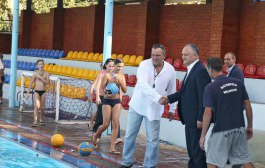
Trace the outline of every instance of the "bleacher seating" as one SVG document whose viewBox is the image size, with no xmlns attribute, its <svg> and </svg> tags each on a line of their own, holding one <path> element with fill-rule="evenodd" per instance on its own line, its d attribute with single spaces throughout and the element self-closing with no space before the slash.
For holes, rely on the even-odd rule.
<svg viewBox="0 0 265 168">
<path fill-rule="evenodd" d="M 129 108 L 129 103 L 130 99 L 129 95 L 123 95 L 122 98 L 122 102 L 121 103 L 124 109 L 128 110 Z"/>
<path fill-rule="evenodd" d="M 165 61 L 172 65 L 173 65 L 173 59 L 168 57 L 168 58 L 165 59 Z"/>
<path fill-rule="evenodd" d="M 137 80 L 136 75 L 131 75 L 128 77 L 127 86 L 134 87 L 136 84 Z"/>
<path fill-rule="evenodd" d="M 249 78 L 255 78 L 256 70 L 257 69 L 256 65 L 250 64 L 246 66 L 244 72 L 244 77 Z"/>
<path fill-rule="evenodd" d="M 181 69 L 182 61 L 181 59 L 175 59 L 173 63 L 173 68 L 174 66 L 175 70 L 180 70 Z"/>
<path fill-rule="evenodd" d="M 31 49 L 19 48 L 18 51 L 18 55 L 25 56 L 41 57 L 45 58 L 49 58 L 56 59 L 63 58 L 64 56 L 64 51 L 57 50 L 53 50 L 39 49 Z"/>
<path fill-rule="evenodd" d="M 261 79 L 265 79 L 265 65 L 260 65 L 262 66 L 259 66 L 256 72 L 255 78 Z"/>
</svg>

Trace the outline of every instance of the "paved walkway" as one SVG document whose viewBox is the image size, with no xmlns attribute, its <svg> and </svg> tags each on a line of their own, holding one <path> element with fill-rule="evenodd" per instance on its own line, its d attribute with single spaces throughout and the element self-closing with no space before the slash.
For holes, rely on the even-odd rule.
<svg viewBox="0 0 265 168">
<path fill-rule="evenodd" d="M 57 150 L 69 152 L 75 156 L 80 157 L 77 151 L 77 147 L 81 142 L 86 141 L 90 142 L 92 134 L 88 129 L 87 124 L 69 124 L 71 125 L 63 124 L 58 124 L 54 122 L 54 119 L 50 118 L 46 118 L 45 121 L 46 125 L 41 127 L 32 128 L 31 126 L 33 122 L 33 113 L 21 113 L 16 109 L 12 109 L 8 108 L 7 101 L 3 101 L 5 102 L 0 106 L 0 127 L 30 139 L 32 139 L 45 144 L 50 144 L 50 138 L 53 134 L 58 133 L 63 135 L 65 139 L 65 145 Z M 88 162 L 92 163 L 100 167 L 111 168 L 116 168 L 120 166 L 122 157 L 121 155 L 112 155 L 108 153 L 109 149 L 110 141 L 110 135 L 101 137 L 101 139 L 99 148 L 93 150 L 93 154 L 87 158 Z M 163 168 L 167 167 L 186 168 L 188 158 L 186 150 L 169 145 L 163 144 L 161 142 L 158 167 Z M 142 164 L 145 150 L 145 139 L 139 136 L 137 139 L 135 161 Z M 122 151 L 122 143 L 116 147 L 118 151 Z M 75 150 L 74 152 L 70 152 L 71 149 Z M 124 137 L 124 133 L 123 131 L 122 137 Z"/>
<path fill-rule="evenodd" d="M 88 131 L 86 123 L 82 125 L 74 124 L 70 125 L 62 124 L 58 124 L 54 122 L 54 119 L 50 118 L 46 118 L 45 121 L 46 125 L 41 127 L 32 128 L 31 126 L 33 122 L 33 113 L 21 113 L 16 109 L 12 109 L 8 108 L 7 101 L 3 101 L 5 102 L 0 106 L 0 127 L 30 139 L 32 139 L 44 144 L 50 144 L 50 138 L 53 134 L 58 133 L 63 135 L 65 139 L 65 144 L 60 148 L 55 149 L 57 150 L 66 152 L 70 154 L 79 158 L 84 158 L 80 156 L 77 151 L 77 147 L 81 142 L 86 141 L 90 141 L 92 133 Z M 174 146 L 161 143 L 160 148 L 158 167 L 161 168 L 187 168 L 188 157 L 185 149 L 179 148 Z M 110 136 L 103 136 L 100 142 L 99 148 L 94 150 L 91 156 L 85 158 L 89 162 L 99 167 L 108 168 L 116 168 L 120 166 L 122 156 L 109 154 Z M 135 161 L 142 164 L 145 150 L 145 138 L 138 136 L 137 138 L 136 149 Z M 116 147 L 120 151 L 122 151 L 122 143 Z M 254 164 L 259 168 L 265 168 L 265 166 Z M 75 151 L 71 151 L 72 148 Z M 122 137 L 125 135 L 123 133 Z"/>
</svg>

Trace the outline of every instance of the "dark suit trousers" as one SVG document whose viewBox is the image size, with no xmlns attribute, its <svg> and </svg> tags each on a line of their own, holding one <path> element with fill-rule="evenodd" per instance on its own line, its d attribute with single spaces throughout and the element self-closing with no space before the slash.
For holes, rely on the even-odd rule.
<svg viewBox="0 0 265 168">
<path fill-rule="evenodd" d="M 186 139 L 188 154 L 190 158 L 188 165 L 188 168 L 207 168 L 206 159 L 206 155 L 204 151 L 200 149 L 199 142 L 201 134 L 201 129 L 198 129 L 193 127 L 189 127 L 185 126 L 185 131 Z"/>
</svg>

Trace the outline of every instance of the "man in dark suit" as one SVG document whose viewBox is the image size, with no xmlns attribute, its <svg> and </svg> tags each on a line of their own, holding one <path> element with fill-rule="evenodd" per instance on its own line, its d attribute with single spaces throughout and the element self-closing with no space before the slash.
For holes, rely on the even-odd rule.
<svg viewBox="0 0 265 168">
<path fill-rule="evenodd" d="M 244 83 L 244 75 L 242 70 L 235 64 L 236 62 L 236 56 L 233 52 L 229 52 L 225 54 L 224 58 L 224 62 L 227 68 L 228 74 L 227 76 L 230 77 L 238 79 L 242 82 Z"/>
<path fill-rule="evenodd" d="M 230 77 L 238 79 L 244 84 L 244 74 L 242 70 L 235 64 L 236 62 L 236 56 L 233 52 L 229 52 L 225 54 L 224 58 L 224 62 L 227 68 L 227 72 L 228 72 L 227 76 Z M 240 165 L 233 165 L 232 168 L 239 168 L 242 166 Z M 229 160 L 228 163 L 229 165 Z"/>
<path fill-rule="evenodd" d="M 183 64 L 187 65 L 187 73 L 185 77 L 180 91 L 168 96 L 168 102 L 171 103 L 178 101 L 178 110 L 181 122 L 185 125 L 185 131 L 187 148 L 190 159 L 188 165 L 189 168 L 207 168 L 205 152 L 200 149 L 199 142 L 200 137 L 201 133 L 202 121 L 204 109 L 203 104 L 203 95 L 204 89 L 207 84 L 211 82 L 211 79 L 205 67 L 199 60 L 199 51 L 197 46 L 193 44 L 186 44 L 182 51 Z M 173 116 L 169 116 L 170 119 Z"/>
</svg>

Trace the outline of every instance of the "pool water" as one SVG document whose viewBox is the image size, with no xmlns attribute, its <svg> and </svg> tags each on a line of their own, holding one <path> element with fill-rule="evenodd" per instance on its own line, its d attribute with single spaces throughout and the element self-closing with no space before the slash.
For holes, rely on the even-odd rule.
<svg viewBox="0 0 265 168">
<path fill-rule="evenodd" d="M 0 168 L 69 168 L 72 166 L 63 163 L 63 162 L 56 160 L 38 152 L 18 144 L 5 138 L 0 137 Z"/>
</svg>

